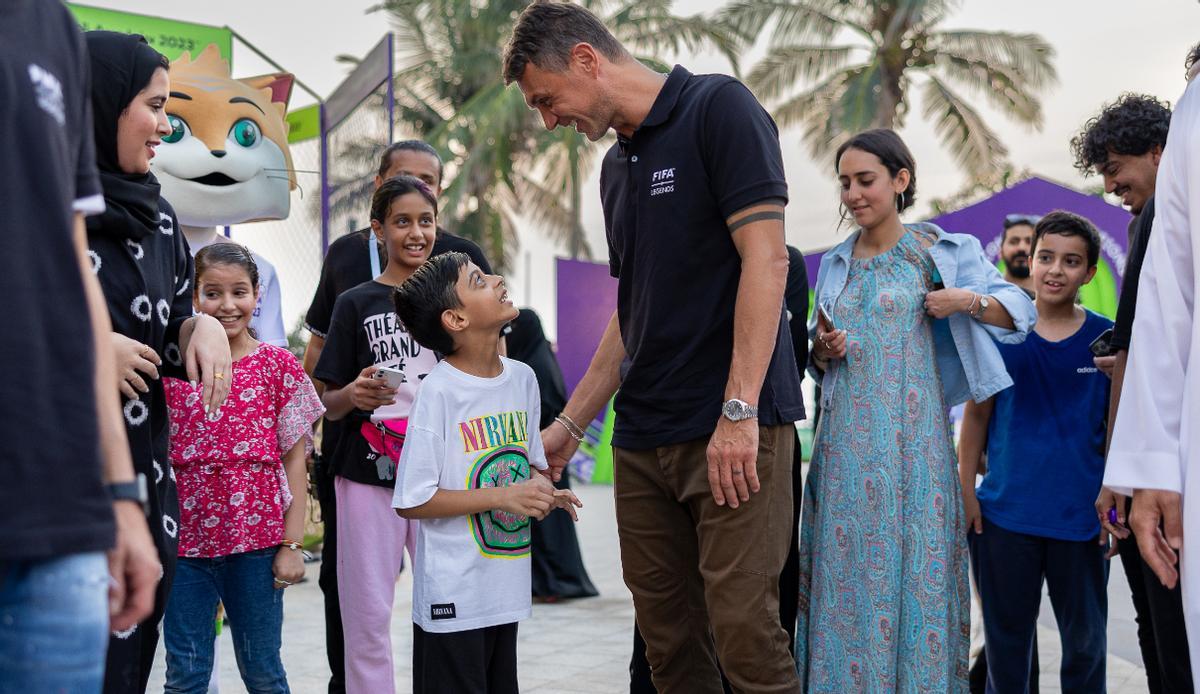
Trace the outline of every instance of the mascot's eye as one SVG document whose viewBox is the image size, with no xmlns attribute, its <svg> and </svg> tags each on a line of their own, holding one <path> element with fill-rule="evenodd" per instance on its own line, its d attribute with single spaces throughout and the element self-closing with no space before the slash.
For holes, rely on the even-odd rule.
<svg viewBox="0 0 1200 694">
<path fill-rule="evenodd" d="M 257 144 L 261 136 L 261 132 L 259 127 L 254 121 L 247 119 L 241 119 L 234 124 L 231 133 L 238 144 L 243 147 L 250 148 Z"/>
<path fill-rule="evenodd" d="M 167 143 L 175 143 L 180 141 L 187 132 L 187 124 L 183 119 L 173 114 L 168 114 L 168 122 L 172 129 L 171 133 L 163 137 L 162 140 Z"/>
</svg>

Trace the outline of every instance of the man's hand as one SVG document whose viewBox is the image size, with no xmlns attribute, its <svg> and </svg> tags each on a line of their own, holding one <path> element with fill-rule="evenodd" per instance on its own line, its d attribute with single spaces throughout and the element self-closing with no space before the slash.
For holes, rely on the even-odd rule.
<svg viewBox="0 0 1200 694">
<path fill-rule="evenodd" d="M 1118 542 L 1129 537 L 1130 533 L 1126 523 L 1125 510 L 1127 497 L 1103 486 L 1094 505 L 1102 528 L 1098 540 L 1099 545 L 1109 547 L 1106 558 L 1110 559 L 1118 553 Z M 1110 518 L 1110 510 L 1115 510 L 1116 519 L 1115 524 Z"/>
<path fill-rule="evenodd" d="M 1138 547 L 1144 559 L 1165 587 L 1172 590 L 1178 582 L 1178 551 L 1183 547 L 1183 531 L 1181 513 L 1181 495 L 1177 492 L 1139 489 L 1134 492 L 1130 516 L 1130 525 L 1138 540 Z"/>
<path fill-rule="evenodd" d="M 150 615 L 153 610 L 156 586 L 162 574 L 162 567 L 150 535 L 145 517 L 140 507 L 134 501 L 115 501 L 113 507 L 116 520 L 116 545 L 108 554 L 109 572 L 112 579 L 109 592 L 110 606 L 110 630 L 115 631 L 127 631 Z"/>
<path fill-rule="evenodd" d="M 228 339 L 220 322 L 210 316 L 202 314 L 193 317 L 194 325 L 186 350 L 185 361 L 188 378 L 193 383 L 199 382 L 202 386 L 202 400 L 206 414 L 210 414 L 220 407 L 229 391 L 232 377 L 232 361 Z"/>
<path fill-rule="evenodd" d="M 564 425 L 557 422 L 551 422 L 541 433 L 544 451 L 549 465 L 552 480 L 556 482 L 560 480 L 567 465 L 577 449 L 579 444 L 567 431 Z"/>
<path fill-rule="evenodd" d="M 394 404 L 397 389 L 389 387 L 385 379 L 375 378 L 374 374 L 379 368 L 373 365 L 363 369 L 358 377 L 349 387 L 349 398 L 354 407 L 365 412 L 370 412 L 380 407 Z"/>
<path fill-rule="evenodd" d="M 757 493 L 760 488 L 756 467 L 759 438 L 759 427 L 757 419 L 750 419 L 734 422 L 723 416 L 719 420 L 706 451 L 708 466 L 708 477 L 714 500 L 718 507 L 727 504 L 735 510 L 741 502 L 748 501 L 752 493 Z"/>
<path fill-rule="evenodd" d="M 976 534 L 982 534 L 982 516 L 980 506 L 973 488 L 963 488 L 963 495 L 964 515 L 968 531 L 972 531 Z"/>
<path fill-rule="evenodd" d="M 543 519 L 555 502 L 554 494 L 555 490 L 552 483 L 542 475 L 534 474 L 529 480 L 503 488 L 503 494 L 500 506 L 500 510 L 520 516 L 526 516 L 539 520 Z"/>
<path fill-rule="evenodd" d="M 1113 377 L 1113 373 L 1117 357 L 1114 354 L 1109 356 L 1097 357 L 1093 357 L 1093 361 L 1096 368 L 1111 379 Z"/>
<path fill-rule="evenodd" d="M 158 368 L 162 363 L 161 359 L 151 347 L 117 332 L 111 332 L 110 338 L 116 360 L 116 369 L 119 380 L 119 388 L 122 395 L 129 399 L 137 399 L 139 393 L 149 393 L 148 379 L 158 380 L 159 376 Z"/>
</svg>

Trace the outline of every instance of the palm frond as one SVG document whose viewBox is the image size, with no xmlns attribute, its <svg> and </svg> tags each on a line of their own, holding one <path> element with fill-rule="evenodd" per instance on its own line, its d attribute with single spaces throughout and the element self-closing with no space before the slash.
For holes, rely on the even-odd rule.
<svg viewBox="0 0 1200 694">
<path fill-rule="evenodd" d="M 770 44 L 774 46 L 807 43 L 814 40 L 831 40 L 843 29 L 856 33 L 872 45 L 875 40 L 860 8 L 851 3 L 840 0 L 810 0 L 806 1 L 772 0 L 734 0 L 717 13 L 716 21 L 727 26 L 747 43 L 755 42 L 768 25 L 773 22 Z"/>
<path fill-rule="evenodd" d="M 1043 115 L 1040 100 L 1030 91 L 1024 87 L 1022 76 L 1014 72 L 1012 68 L 992 63 L 988 63 L 938 51 L 933 60 L 941 75 L 957 84 L 983 96 L 999 110 L 1018 121 L 1036 128 L 1040 128 Z"/>
<path fill-rule="evenodd" d="M 935 131 L 947 146 L 958 163 L 974 178 L 981 178 L 1001 168 L 1007 157 L 1007 148 L 974 109 L 937 77 L 931 75 L 923 88 L 922 96 L 924 117 L 933 122 Z"/>
<path fill-rule="evenodd" d="M 758 63 L 747 77 L 747 84 L 761 100 L 770 102 L 778 99 L 798 82 L 802 80 L 819 80 L 831 71 L 843 67 L 857 47 L 849 46 L 796 45 L 774 48 Z"/>
<path fill-rule="evenodd" d="M 803 130 L 802 138 L 814 158 L 824 159 L 850 134 L 868 127 L 875 117 L 874 99 L 868 99 L 867 108 L 861 111 L 854 110 L 863 92 L 873 95 L 874 91 L 869 85 L 879 83 L 879 69 L 877 64 L 869 63 L 847 67 L 778 106 L 772 113 L 780 127 L 799 125 Z"/>
<path fill-rule="evenodd" d="M 929 35 L 929 48 L 938 52 L 958 56 L 969 60 L 1007 67 L 1016 75 L 1022 78 L 1024 89 L 1038 89 L 1057 83 L 1057 74 L 1053 64 L 1055 52 L 1052 46 L 1038 35 L 970 30 L 935 31 Z"/>
</svg>

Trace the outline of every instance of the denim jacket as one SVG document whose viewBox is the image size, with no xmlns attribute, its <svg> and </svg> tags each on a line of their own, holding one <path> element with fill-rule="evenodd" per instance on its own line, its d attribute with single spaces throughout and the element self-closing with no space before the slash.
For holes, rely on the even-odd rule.
<svg viewBox="0 0 1200 694">
<path fill-rule="evenodd" d="M 964 402 L 969 398 L 979 403 L 1013 384 L 994 341 L 1012 344 L 1022 343 L 1036 321 L 1036 310 L 1032 302 L 1020 288 L 1003 280 L 996 267 L 987 261 L 979 241 L 971 235 L 948 233 L 931 223 L 905 225 L 907 229 L 937 238 L 928 251 L 945 287 L 966 289 L 996 299 L 1013 318 L 1015 330 L 1007 330 L 981 322 L 964 313 L 956 313 L 944 319 L 932 319 L 935 355 L 947 408 Z M 846 284 L 853 248 L 860 231 L 856 231 L 842 243 L 825 253 L 821 260 L 815 293 L 816 306 L 833 307 Z M 823 393 L 822 406 L 828 406 L 833 385 L 830 373 L 822 374 L 812 365 L 813 376 L 822 379 Z M 814 309 L 809 327 L 810 334 L 816 336 L 817 313 Z"/>
</svg>

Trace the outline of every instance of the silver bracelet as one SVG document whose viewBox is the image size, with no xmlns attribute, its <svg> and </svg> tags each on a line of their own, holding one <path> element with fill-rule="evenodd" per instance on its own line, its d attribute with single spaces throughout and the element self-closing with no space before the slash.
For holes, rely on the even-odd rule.
<svg viewBox="0 0 1200 694">
<path fill-rule="evenodd" d="M 577 424 L 566 415 L 561 413 L 555 417 L 555 421 L 562 425 L 566 429 L 568 433 L 575 441 L 579 443 L 583 442 L 584 436 L 584 430 L 580 428 Z"/>
</svg>

